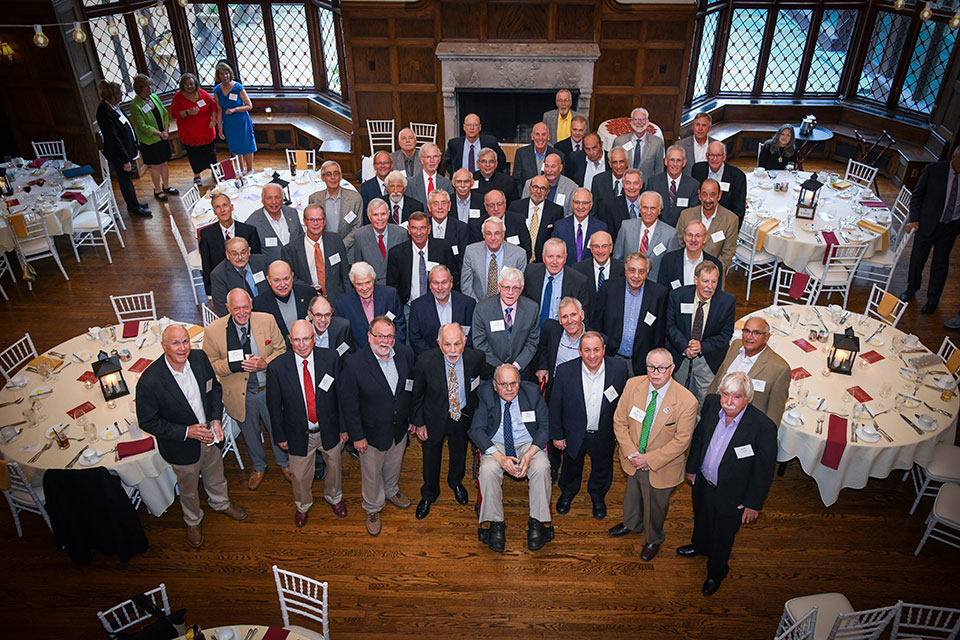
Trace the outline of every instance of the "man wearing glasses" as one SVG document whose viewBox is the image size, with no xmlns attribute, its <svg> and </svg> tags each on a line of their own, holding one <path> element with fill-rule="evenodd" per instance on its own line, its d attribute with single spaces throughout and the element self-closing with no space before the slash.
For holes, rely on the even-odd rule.
<svg viewBox="0 0 960 640">
<path fill-rule="evenodd" d="M 508 267 L 501 271 L 497 285 L 498 295 L 480 301 L 474 310 L 472 328 L 474 347 L 484 353 L 489 364 L 495 366 L 510 364 L 525 375 L 537 351 L 540 338 L 539 308 L 537 303 L 526 297 L 520 297 L 524 287 L 524 274 L 517 269 Z"/>
<path fill-rule="evenodd" d="M 555 223 L 563 219 L 565 214 L 563 208 L 548 200 L 549 184 L 545 176 L 536 176 L 530 180 L 530 196 L 511 203 L 507 213 L 508 216 L 516 215 L 520 217 L 529 233 L 534 252 L 530 258 L 531 262 L 542 261 L 543 244 L 552 236 Z"/>
<path fill-rule="evenodd" d="M 210 274 L 212 307 L 220 318 L 227 314 L 226 301 L 227 293 L 235 288 L 245 289 L 252 298 L 271 290 L 266 276 L 270 262 L 268 258 L 260 254 L 252 255 L 247 241 L 243 238 L 231 238 L 225 245 L 226 260 L 219 263 Z"/>
<path fill-rule="evenodd" d="M 664 143 L 661 137 L 656 135 L 656 129 L 649 121 L 648 111 L 641 107 L 637 107 L 631 113 L 631 120 L 630 124 L 632 132 L 618 136 L 614 141 L 614 147 L 622 148 L 627 155 L 629 167 L 640 171 L 642 175 L 648 178 L 657 173 L 664 171 Z"/>
<path fill-rule="evenodd" d="M 348 276 L 347 251 L 339 235 L 325 230 L 326 220 L 324 209 L 321 205 L 308 204 L 302 213 L 306 231 L 303 237 L 285 246 L 282 251 L 282 257 L 293 269 L 296 280 L 313 286 L 317 293 L 324 295 L 335 305 L 337 298 L 350 289 L 350 283 Z"/>
<path fill-rule="evenodd" d="M 708 147 L 706 162 L 696 162 L 691 171 L 691 175 L 702 184 L 708 178 L 717 181 L 720 187 L 721 193 L 719 204 L 737 215 L 741 225 L 745 212 L 747 188 L 745 175 L 742 170 L 726 162 L 727 153 L 725 145 L 721 142 L 712 142 Z"/>
<path fill-rule="evenodd" d="M 531 234 L 521 215 L 512 211 L 508 212 L 506 199 L 502 192 L 495 190 L 488 192 L 483 199 L 483 207 L 480 213 L 480 217 L 471 218 L 468 224 L 468 236 L 470 244 L 484 240 L 484 224 L 489 217 L 500 219 L 504 224 L 505 241 L 509 244 L 523 249 L 528 259 L 531 254 L 532 248 Z"/>
<path fill-rule="evenodd" d="M 309 198 L 309 204 L 318 204 L 323 206 L 327 221 L 326 226 L 328 231 L 336 233 L 343 239 L 354 229 L 362 225 L 363 207 L 362 198 L 358 192 L 352 189 L 341 188 L 342 171 L 339 164 L 334 161 L 326 161 L 321 166 L 321 176 L 327 188 L 312 194 Z"/>
</svg>

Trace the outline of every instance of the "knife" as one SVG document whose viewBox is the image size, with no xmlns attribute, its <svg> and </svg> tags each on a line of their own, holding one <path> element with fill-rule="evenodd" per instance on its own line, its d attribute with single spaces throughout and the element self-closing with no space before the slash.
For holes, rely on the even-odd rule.
<svg viewBox="0 0 960 640">
<path fill-rule="evenodd" d="M 26 420 L 22 420 L 22 421 L 5 425 L 1 427 L 0 428 L 13 427 L 23 425 L 27 423 L 27 421 Z"/>
<path fill-rule="evenodd" d="M 877 426 L 877 430 L 888 442 L 893 443 L 894 439 L 882 429 L 878 427 Z"/>
<path fill-rule="evenodd" d="M 86 448 L 81 448 L 73 459 L 65 465 L 65 469 L 71 469 L 75 465 L 79 458 L 82 454 Z"/>
<path fill-rule="evenodd" d="M 825 400 L 825 398 L 820 398 L 820 400 L 817 405 L 817 409 L 815 410 L 819 411 Z"/>
<path fill-rule="evenodd" d="M 785 309 L 781 307 L 780 309 L 782 314 L 788 323 L 792 322 L 790 316 Z"/>
<path fill-rule="evenodd" d="M 36 453 L 33 457 L 28 460 L 29 463 L 34 463 L 39 458 L 41 454 L 48 450 L 52 446 L 53 442 L 52 440 L 46 443 L 40 451 Z"/>
<path fill-rule="evenodd" d="M 899 414 L 902 419 L 915 431 L 916 431 L 918 435 L 922 435 L 925 433 L 905 416 L 903 414 Z"/>
</svg>

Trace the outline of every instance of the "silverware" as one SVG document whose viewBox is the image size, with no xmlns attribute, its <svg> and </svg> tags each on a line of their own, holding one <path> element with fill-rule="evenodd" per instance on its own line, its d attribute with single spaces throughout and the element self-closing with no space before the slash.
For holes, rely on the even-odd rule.
<svg viewBox="0 0 960 640">
<path fill-rule="evenodd" d="M 813 306 L 813 310 L 819 321 L 825 331 L 829 332 L 829 330 L 823 319 L 821 314 L 818 308 Z"/>
<path fill-rule="evenodd" d="M 856 425 L 855 421 L 851 420 L 850 422 L 851 442 L 853 443 L 857 443 L 856 426 Z"/>
<path fill-rule="evenodd" d="M 929 409 L 933 411 L 941 414 L 949 418 L 953 417 L 954 415 L 942 409 L 932 406 L 928 403 L 924 401 L 923 404 Z"/>
<path fill-rule="evenodd" d="M 71 469 L 75 465 L 79 458 L 81 456 L 85 449 L 80 449 L 76 455 L 65 466 L 66 469 Z"/>
<path fill-rule="evenodd" d="M 33 463 L 45 452 L 52 446 L 53 443 L 52 440 L 46 443 L 35 455 L 28 460 L 28 463 Z"/>
<path fill-rule="evenodd" d="M 824 242 L 819 233 L 815 232 L 814 236 L 816 240 L 817 244 L 823 244 L 823 242 Z"/>
<path fill-rule="evenodd" d="M 1 403 L 0 404 L 0 408 L 15 404 L 19 404 L 23 402 L 24 398 L 20 397 L 15 400 Z"/>
<path fill-rule="evenodd" d="M 871 419 L 875 418 L 876 416 L 866 403 L 862 404 L 864 410 L 868 415 Z"/>
<path fill-rule="evenodd" d="M 922 435 L 925 433 L 921 429 L 914 424 L 911 420 L 902 414 L 899 415 L 918 435 Z"/>
<path fill-rule="evenodd" d="M 936 391 L 943 391 L 940 388 L 929 384 L 923 384 L 924 387 L 929 388 Z"/>
<path fill-rule="evenodd" d="M 782 314 L 788 323 L 792 322 L 790 316 L 785 309 L 781 307 L 780 310 Z"/>
<path fill-rule="evenodd" d="M 825 398 L 821 397 L 817 405 L 816 409 L 818 412 L 821 408 L 825 400 Z"/>
<path fill-rule="evenodd" d="M 13 427 L 23 425 L 27 423 L 27 420 L 23 420 L 15 423 L 11 423 L 0 428 Z"/>
<path fill-rule="evenodd" d="M 877 426 L 877 430 L 888 442 L 893 443 L 894 439 L 882 429 L 878 427 Z"/>
<path fill-rule="evenodd" d="M 50 350 L 48 353 L 51 355 L 61 359 L 65 358 L 64 354 L 62 354 L 56 351 Z"/>
</svg>

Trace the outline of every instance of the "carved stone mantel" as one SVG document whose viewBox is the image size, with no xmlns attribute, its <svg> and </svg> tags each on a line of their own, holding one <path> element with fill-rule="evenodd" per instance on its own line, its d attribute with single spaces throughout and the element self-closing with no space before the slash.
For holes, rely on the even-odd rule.
<svg viewBox="0 0 960 640">
<path fill-rule="evenodd" d="M 579 90 L 578 112 L 589 118 L 592 93 L 594 66 L 600 54 L 599 47 L 594 43 L 571 44 L 553 43 L 477 43 L 439 42 L 435 52 L 441 62 L 442 90 L 444 105 L 445 139 L 449 139 L 461 134 L 457 127 L 455 93 L 456 88 L 507 89 L 555 89 L 566 88 Z"/>
</svg>

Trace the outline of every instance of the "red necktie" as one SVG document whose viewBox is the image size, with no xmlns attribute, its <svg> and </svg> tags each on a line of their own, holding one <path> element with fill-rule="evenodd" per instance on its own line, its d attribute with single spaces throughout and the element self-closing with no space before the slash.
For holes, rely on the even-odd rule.
<svg viewBox="0 0 960 640">
<path fill-rule="evenodd" d="M 386 257 L 386 249 L 383 238 L 383 233 L 378 234 L 378 243 L 379 249 L 381 253 L 384 258 Z"/>
<path fill-rule="evenodd" d="M 434 185 L 432 176 L 431 175 L 428 179 L 427 196 L 431 195 L 430 194 L 434 189 Z"/>
<path fill-rule="evenodd" d="M 224 232 L 224 236 L 225 242 L 230 240 L 231 238 L 229 231 L 230 230 L 225 230 Z"/>
<path fill-rule="evenodd" d="M 644 234 L 640 243 L 639 250 L 644 256 L 648 253 L 649 245 L 649 238 L 648 240 L 649 233 L 649 229 L 644 228 Z"/>
<path fill-rule="evenodd" d="M 675 206 L 676 204 L 677 193 L 676 188 L 676 180 L 671 180 L 670 188 L 669 190 L 670 206 Z"/>
<path fill-rule="evenodd" d="M 393 209 L 393 224 L 399 225 L 400 221 L 400 210 L 398 204 L 394 204 Z"/>
<path fill-rule="evenodd" d="M 318 422 L 316 407 L 315 391 L 313 385 L 312 377 L 309 370 L 308 364 L 308 360 L 303 359 L 303 375 L 304 393 L 307 410 L 308 421 L 314 423 Z"/>
</svg>

